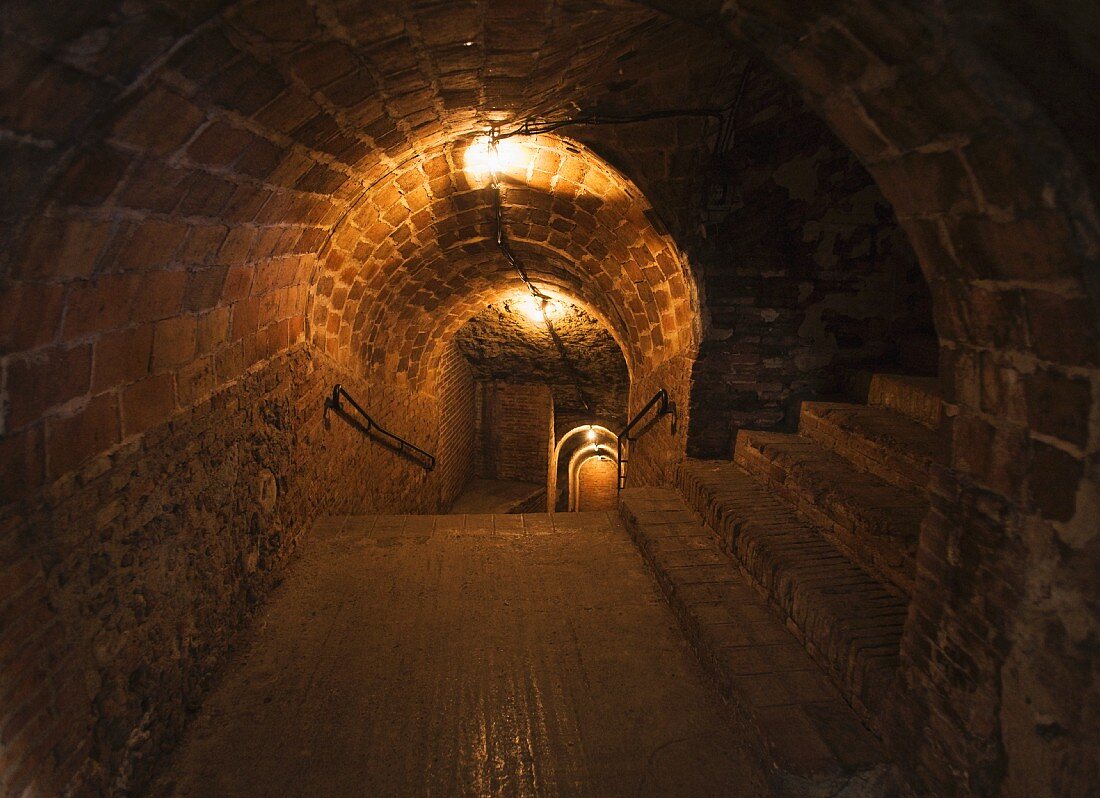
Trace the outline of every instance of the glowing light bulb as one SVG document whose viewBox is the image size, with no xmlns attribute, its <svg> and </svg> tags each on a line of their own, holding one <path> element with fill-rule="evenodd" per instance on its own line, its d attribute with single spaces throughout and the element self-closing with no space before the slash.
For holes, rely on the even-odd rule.
<svg viewBox="0 0 1100 798">
<path fill-rule="evenodd" d="M 513 139 L 497 139 L 492 136 L 482 136 L 475 139 L 465 151 L 464 166 L 469 174 L 479 180 L 494 180 L 503 174 L 511 174 L 518 171 L 525 162 L 526 153 L 523 147 Z"/>
<path fill-rule="evenodd" d="M 515 306 L 533 323 L 543 323 L 546 318 L 556 318 L 562 311 L 561 303 L 551 299 L 546 299 L 528 295 L 514 301 Z"/>
<path fill-rule="evenodd" d="M 586 434 L 588 441 L 595 441 L 597 436 L 595 429 L 590 425 L 588 430 Z"/>
<path fill-rule="evenodd" d="M 519 309 L 526 317 L 531 322 L 543 322 L 541 302 L 533 296 L 528 296 L 520 299 L 517 303 Z"/>
</svg>

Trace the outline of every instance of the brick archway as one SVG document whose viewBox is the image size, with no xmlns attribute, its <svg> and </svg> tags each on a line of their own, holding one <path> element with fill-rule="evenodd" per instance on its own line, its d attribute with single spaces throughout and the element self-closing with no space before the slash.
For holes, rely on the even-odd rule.
<svg viewBox="0 0 1100 798">
<path fill-rule="evenodd" d="M 589 511 L 612 510 L 616 509 L 616 500 L 618 472 L 615 462 L 607 453 L 592 452 L 586 455 L 578 453 L 575 465 L 571 462 L 571 509 L 582 512 Z"/>
<path fill-rule="evenodd" d="M 551 503 L 547 509 L 554 511 L 554 502 L 559 492 L 559 481 L 563 473 L 565 477 L 568 509 L 573 509 L 574 501 L 573 494 L 573 480 L 574 476 L 573 457 L 582 449 L 600 446 L 609 451 L 614 451 L 616 444 L 616 434 L 608 427 L 594 419 L 594 423 L 575 427 L 564 434 L 556 442 L 548 471 L 548 499 Z M 568 467 L 562 468 L 562 454 L 567 454 Z"/>
<path fill-rule="evenodd" d="M 313 279 L 310 334 L 316 345 L 346 366 L 365 375 L 373 369 L 408 379 L 412 387 L 431 380 L 440 349 L 471 315 L 494 298 L 514 290 L 520 279 L 496 248 L 493 200 L 487 181 L 465 167 L 472 136 L 401 158 L 404 165 L 363 195 L 332 234 L 332 247 Z M 502 173 L 503 218 L 508 239 L 537 282 L 579 300 L 605 324 L 623 348 L 631 372 L 648 373 L 670 357 L 691 353 L 698 342 L 700 325 L 695 285 L 682 254 L 668 234 L 657 229 L 647 214 L 652 210 L 639 189 L 585 146 L 550 135 L 511 138 L 519 158 Z"/>
</svg>

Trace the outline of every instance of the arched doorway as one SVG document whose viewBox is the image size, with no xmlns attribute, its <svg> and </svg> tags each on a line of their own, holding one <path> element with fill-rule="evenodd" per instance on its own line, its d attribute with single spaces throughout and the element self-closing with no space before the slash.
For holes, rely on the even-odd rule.
<svg viewBox="0 0 1100 798">
<path fill-rule="evenodd" d="M 572 477 L 570 481 L 571 487 L 571 510 L 580 512 L 603 510 L 614 510 L 617 506 L 617 494 L 618 468 L 612 452 L 602 447 L 593 447 L 577 453 L 575 465 L 571 465 Z"/>
<path fill-rule="evenodd" d="M 589 457 L 596 453 L 597 448 L 604 453 L 615 454 L 616 437 L 609 427 L 599 423 L 592 423 L 574 427 L 560 437 L 554 448 L 554 454 L 548 475 L 548 495 L 553 498 L 553 504 L 548 504 L 548 510 L 552 512 L 556 510 L 572 510 L 576 508 L 576 469 L 579 464 L 577 457 L 586 451 Z"/>
</svg>

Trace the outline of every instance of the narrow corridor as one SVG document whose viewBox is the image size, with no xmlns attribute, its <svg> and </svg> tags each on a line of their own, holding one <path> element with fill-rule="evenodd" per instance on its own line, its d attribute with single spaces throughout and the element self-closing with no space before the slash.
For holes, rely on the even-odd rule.
<svg viewBox="0 0 1100 798">
<path fill-rule="evenodd" d="M 614 513 L 593 512 L 549 515 L 356 516 L 321 520 L 208 699 L 175 758 L 154 788 L 154 795 L 196 796 L 495 795 L 755 796 L 768 794 L 764 776 L 697 663 L 653 579 Z"/>
</svg>

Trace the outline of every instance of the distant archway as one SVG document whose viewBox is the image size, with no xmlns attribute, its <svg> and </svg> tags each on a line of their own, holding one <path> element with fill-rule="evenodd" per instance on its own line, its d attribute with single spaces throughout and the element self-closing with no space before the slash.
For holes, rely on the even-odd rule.
<svg viewBox="0 0 1100 798">
<path fill-rule="evenodd" d="M 614 458 L 614 450 L 603 444 L 594 443 L 587 445 L 576 451 L 570 459 L 568 467 L 569 490 L 568 497 L 568 510 L 573 512 L 591 509 L 609 509 L 614 506 L 613 496 L 616 492 L 616 486 L 618 471 Z M 597 472 L 592 467 L 597 463 L 610 464 L 610 466 L 600 466 Z"/>
<path fill-rule="evenodd" d="M 609 427 L 598 423 L 576 426 L 561 436 L 554 448 L 553 456 L 550 463 L 547 483 L 548 511 L 553 512 L 558 508 L 558 487 L 564 475 L 566 488 L 565 507 L 571 510 L 573 487 L 571 482 L 572 460 L 579 451 L 597 446 L 602 446 L 614 452 L 616 437 Z M 566 463 L 568 470 L 563 475 L 562 456 L 563 451 L 568 453 Z"/>
</svg>

